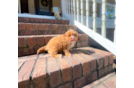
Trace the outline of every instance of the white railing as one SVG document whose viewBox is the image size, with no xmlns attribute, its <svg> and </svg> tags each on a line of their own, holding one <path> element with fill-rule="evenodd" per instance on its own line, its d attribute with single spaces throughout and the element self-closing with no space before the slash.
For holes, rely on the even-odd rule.
<svg viewBox="0 0 134 88">
<path fill-rule="evenodd" d="M 85 6 L 86 12 L 86 16 L 83 15 L 84 7 L 83 2 L 85 1 L 83 0 L 61 0 L 63 8 L 64 6 L 68 9 L 63 9 L 64 10 L 66 11 L 61 11 L 64 18 L 70 21 L 70 23 L 76 26 L 85 33 L 101 45 L 111 52 L 115 55 L 116 55 L 116 49 L 115 42 L 116 44 L 115 40 L 116 40 L 114 37 L 114 42 L 113 42 L 106 38 L 106 29 L 107 21 L 111 22 L 110 21 L 108 18 L 106 21 L 106 6 L 108 5 L 112 7 L 115 7 L 115 5 L 105 2 L 108 0 L 85 0 L 86 2 Z M 101 32 L 102 30 L 101 35 L 97 33 L 97 29 L 99 24 L 97 24 L 98 21 L 96 20 L 100 20 L 100 19 L 96 17 L 97 13 L 97 3 L 101 3 L 102 9 L 102 19 Z M 90 13 L 89 9 L 90 1 L 94 2 L 93 3 L 93 18 L 89 17 L 89 11 Z M 86 19 L 86 25 L 83 24 L 85 24 L 84 22 Z M 114 34 L 116 33 L 116 29 L 115 28 Z M 68 11 L 70 11 L 71 11 L 71 16 L 69 12 Z M 115 24 L 116 26 L 116 22 L 115 20 Z M 71 3 L 70 4 L 70 5 L 67 4 Z M 71 4 L 71 9 L 70 7 Z M 80 6 L 80 10 L 79 8 Z M 80 20 L 81 18 L 81 22 Z M 91 25 L 92 23 L 92 27 Z M 66 10 L 69 10 L 67 11 Z M 91 20 L 93 21 L 90 21 Z M 112 21 L 113 23 L 113 20 Z M 114 36 L 115 38 L 115 35 Z"/>
</svg>

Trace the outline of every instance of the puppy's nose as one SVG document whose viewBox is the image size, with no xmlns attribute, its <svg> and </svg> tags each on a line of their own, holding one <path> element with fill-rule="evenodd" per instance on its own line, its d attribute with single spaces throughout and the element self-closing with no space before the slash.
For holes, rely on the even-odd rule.
<svg viewBox="0 0 134 88">
<path fill-rule="evenodd" d="M 75 39 L 76 38 L 72 37 L 72 41 L 75 41 Z"/>
</svg>

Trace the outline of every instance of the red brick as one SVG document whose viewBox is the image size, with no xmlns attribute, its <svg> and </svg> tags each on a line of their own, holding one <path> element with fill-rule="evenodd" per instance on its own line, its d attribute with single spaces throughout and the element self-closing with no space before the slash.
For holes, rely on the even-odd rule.
<svg viewBox="0 0 134 88">
<path fill-rule="evenodd" d="M 32 30 L 31 33 L 31 35 L 38 35 L 38 33 L 39 35 L 38 30 Z"/>
<path fill-rule="evenodd" d="M 73 79 L 80 77 L 82 74 L 82 69 L 81 65 L 75 58 L 71 56 L 72 57 L 68 57 L 67 60 L 71 65 L 73 69 Z"/>
<path fill-rule="evenodd" d="M 103 81 L 104 81 L 113 76 L 114 74 L 115 76 L 115 72 L 111 72 L 113 73 L 109 73 L 109 74 L 105 76 L 98 80 Z"/>
<path fill-rule="evenodd" d="M 109 88 L 116 88 L 116 74 L 115 76 L 111 78 L 104 82 L 105 85 Z"/>
<path fill-rule="evenodd" d="M 29 23 L 30 21 L 31 20 L 27 17 L 24 18 L 26 23 Z"/>
<path fill-rule="evenodd" d="M 52 25 L 53 24 L 55 23 L 55 20 L 53 19 L 50 20 Z"/>
<path fill-rule="evenodd" d="M 27 43 L 25 38 L 23 37 L 19 37 L 18 40 L 18 46 L 21 47 L 27 47 Z"/>
<path fill-rule="evenodd" d="M 85 41 L 88 41 L 88 35 L 85 34 Z"/>
<path fill-rule="evenodd" d="M 39 22 L 38 18 L 34 18 L 36 24 L 37 23 Z"/>
<path fill-rule="evenodd" d="M 74 25 L 74 30 L 77 31 L 77 27 L 75 26 Z"/>
<path fill-rule="evenodd" d="M 81 47 L 85 47 L 88 46 L 88 41 L 84 41 L 86 42 L 81 42 Z"/>
<path fill-rule="evenodd" d="M 49 30 L 54 30 L 53 24 L 51 24 L 50 23 L 48 31 Z"/>
<path fill-rule="evenodd" d="M 58 24 L 61 24 L 61 20 L 58 20 Z"/>
<path fill-rule="evenodd" d="M 84 41 L 84 35 L 86 34 L 80 34 L 80 41 Z"/>
<path fill-rule="evenodd" d="M 39 23 L 42 23 L 44 21 L 42 20 L 44 19 L 40 18 L 38 19 Z"/>
<path fill-rule="evenodd" d="M 29 18 L 31 23 L 34 23 L 34 18 Z"/>
<path fill-rule="evenodd" d="M 50 78 L 50 85 L 51 87 L 55 87 L 61 84 L 62 83 L 61 79 L 62 80 L 60 72 L 60 70 L 56 61 L 56 58 L 50 58 L 52 57 L 48 58 L 47 57 L 48 69 L 47 67 L 48 71 L 48 74 Z"/>
<path fill-rule="evenodd" d="M 18 49 L 18 57 L 23 56 L 23 50 L 22 49 Z"/>
<path fill-rule="evenodd" d="M 103 57 L 99 55 L 94 53 L 94 54 L 89 55 L 91 56 L 97 60 L 97 64 L 98 68 L 96 69 L 99 69 L 103 67 L 104 65 L 104 58 Z"/>
<path fill-rule="evenodd" d="M 109 64 L 113 64 L 113 60 L 114 56 L 113 58 L 114 55 L 111 53 L 110 52 L 98 49 L 94 49 L 97 51 L 99 51 L 109 56 L 108 60 L 109 58 Z"/>
<path fill-rule="evenodd" d="M 46 23 L 50 23 L 50 19 L 46 19 Z"/>
<path fill-rule="evenodd" d="M 19 22 L 25 22 L 24 17 L 19 17 Z"/>
<path fill-rule="evenodd" d="M 33 81 L 37 88 L 47 88 L 48 87 L 47 83 L 48 85 L 48 78 L 46 74 L 46 59 L 44 56 L 44 59 L 38 59 L 33 73 L 32 78 Z"/>
<path fill-rule="evenodd" d="M 69 25 L 69 20 L 67 20 L 66 23 L 67 24 Z"/>
<path fill-rule="evenodd" d="M 58 28 L 57 24 L 54 24 L 53 28 L 54 26 L 54 30 L 57 30 L 57 26 Z"/>
<path fill-rule="evenodd" d="M 65 58 L 61 58 L 63 59 L 57 59 L 59 63 L 61 70 L 62 74 L 62 78 L 63 82 L 67 82 L 71 80 L 72 79 L 71 75 L 72 73 L 71 70 L 72 72 L 71 68 L 72 69 L 68 62 L 67 62 Z"/>
<path fill-rule="evenodd" d="M 37 55 L 30 55 L 28 56 L 18 57 L 18 62 L 23 62 L 33 60 L 37 59 Z"/>
<path fill-rule="evenodd" d="M 26 26 L 25 23 L 19 23 L 19 30 L 26 30 Z"/>
<path fill-rule="evenodd" d="M 80 78 L 75 81 L 74 82 L 74 88 L 80 88 L 85 85 L 86 81 L 83 76 L 82 78 Z"/>
<path fill-rule="evenodd" d="M 45 46 L 47 44 L 52 37 L 50 36 L 45 36 Z"/>
<path fill-rule="evenodd" d="M 73 88 L 72 83 L 70 82 L 68 83 L 67 83 L 58 87 L 59 88 Z"/>
<path fill-rule="evenodd" d="M 48 24 L 44 24 L 44 30 L 48 30 Z"/>
<path fill-rule="evenodd" d="M 37 25 L 39 26 L 39 30 L 43 30 L 43 24 L 42 24 Z"/>
<path fill-rule="evenodd" d="M 55 20 L 55 24 L 58 24 L 58 20 L 56 18 Z"/>
<path fill-rule="evenodd" d="M 68 29 L 69 31 L 69 25 L 65 25 L 67 31 Z"/>
<path fill-rule="evenodd" d="M 28 46 L 35 46 L 36 45 L 35 38 L 36 37 L 29 37 L 27 38 Z"/>
<path fill-rule="evenodd" d="M 43 19 L 43 23 L 47 23 L 47 20 L 45 19 Z"/>
<path fill-rule="evenodd" d="M 18 23 L 21 22 L 21 17 L 18 17 Z"/>
<path fill-rule="evenodd" d="M 38 24 L 36 23 L 32 23 L 32 26 L 33 30 L 38 30 Z"/>
<path fill-rule="evenodd" d="M 90 62 L 86 59 L 77 54 L 76 53 L 75 55 L 76 51 L 72 52 L 74 51 L 70 52 L 72 53 L 75 58 L 76 58 L 81 62 L 83 70 L 83 75 L 89 74 L 90 72 L 90 67 L 89 69 L 90 65 Z"/>
<path fill-rule="evenodd" d="M 91 75 L 92 81 L 96 80 L 97 78 L 97 71 L 93 72 Z"/>
<path fill-rule="evenodd" d="M 31 73 L 35 62 L 34 60 L 30 61 L 29 61 L 25 63 L 20 71 L 19 70 L 18 77 L 18 88 L 26 88 L 29 82 L 30 76 Z"/>
<path fill-rule="evenodd" d="M 83 54 L 83 51 L 81 51 L 77 52 L 85 58 L 89 60 L 91 64 L 90 63 L 90 68 L 91 72 L 95 71 L 97 67 L 96 61 L 97 60 L 89 55 L 91 54 L 85 54 L 85 51 Z"/>
<path fill-rule="evenodd" d="M 27 30 L 32 30 L 31 23 L 26 23 L 26 26 Z"/>
<path fill-rule="evenodd" d="M 82 47 L 81 42 L 77 42 L 77 47 L 81 47 L 81 45 Z"/>
<path fill-rule="evenodd" d="M 37 37 L 37 41 L 38 45 L 42 45 L 40 46 L 44 45 L 44 37 L 42 35 L 41 37 Z"/>
<path fill-rule="evenodd" d="M 61 24 L 66 24 L 64 22 L 66 21 L 62 20 L 61 19 Z"/>
<path fill-rule="evenodd" d="M 100 81 L 96 80 L 98 81 L 95 81 L 81 88 L 93 88 L 97 85 L 100 84 Z"/>
</svg>

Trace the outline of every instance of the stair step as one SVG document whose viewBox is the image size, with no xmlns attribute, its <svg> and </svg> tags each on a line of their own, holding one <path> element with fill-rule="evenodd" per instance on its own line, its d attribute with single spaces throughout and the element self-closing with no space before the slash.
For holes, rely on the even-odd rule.
<svg viewBox="0 0 134 88">
<path fill-rule="evenodd" d="M 24 56 L 29 55 L 36 54 L 38 49 L 43 46 L 46 45 L 51 38 L 54 37 L 59 36 L 57 35 L 29 35 L 27 36 L 18 36 L 18 56 Z M 84 34 L 79 34 L 80 38 L 80 41 L 77 42 L 75 46 L 75 49 L 77 47 L 81 47 L 88 46 L 88 35 Z"/>
<path fill-rule="evenodd" d="M 113 54 L 109 52 L 97 49 L 90 47 L 82 47 L 80 48 L 74 49 L 71 51 L 70 51 L 72 55 L 71 57 L 65 57 L 64 54 L 62 59 L 51 58 L 49 54 L 40 54 L 38 58 L 37 55 L 32 55 L 28 56 L 18 57 L 18 88 L 31 88 L 31 86 L 33 86 L 37 88 L 49 88 L 47 87 L 56 88 L 65 87 L 66 85 L 66 88 L 79 88 L 94 81 L 111 72 L 112 70 L 113 72 Z"/>
<path fill-rule="evenodd" d="M 40 23 L 18 23 L 18 35 L 39 35 L 54 34 L 63 34 L 70 28 L 71 28 L 77 31 L 77 27 L 73 25 L 69 25 L 59 24 L 54 24 Z"/>
<path fill-rule="evenodd" d="M 64 20 L 50 19 L 39 18 L 35 18 L 23 17 L 18 17 L 18 22 L 32 23 L 43 23 L 56 24 L 65 24 L 69 25 L 69 20 Z"/>
<path fill-rule="evenodd" d="M 93 82 L 88 84 L 88 85 L 83 86 L 82 88 L 116 88 L 116 73 L 114 72 L 111 73 L 105 76 L 100 79 L 97 80 Z"/>
</svg>

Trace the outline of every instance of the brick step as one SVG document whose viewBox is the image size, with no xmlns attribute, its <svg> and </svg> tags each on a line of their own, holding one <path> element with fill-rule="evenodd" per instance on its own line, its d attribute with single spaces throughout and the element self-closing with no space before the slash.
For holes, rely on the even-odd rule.
<svg viewBox="0 0 134 88">
<path fill-rule="evenodd" d="M 77 31 L 77 27 L 73 25 L 68 25 L 58 24 L 54 24 L 40 23 L 18 23 L 18 35 L 39 35 L 54 34 L 63 34 L 70 28 L 71 28 Z"/>
<path fill-rule="evenodd" d="M 20 57 L 18 59 L 18 88 L 31 88 L 33 85 L 33 88 L 80 88 L 85 85 L 90 83 L 113 71 L 113 54 L 106 51 L 101 50 L 90 47 L 84 47 L 80 48 L 74 49 L 71 51 L 72 55 L 71 57 L 65 57 L 64 55 L 62 59 L 51 58 L 49 54 L 40 54 L 38 58 L 37 55 L 35 55 Z"/>
<path fill-rule="evenodd" d="M 59 35 L 30 35 L 28 36 L 18 36 L 18 56 L 24 56 L 29 55 L 36 54 L 38 49 L 43 46 L 47 44 L 49 40 L 53 37 L 57 36 Z M 80 38 L 80 41 L 76 43 L 75 47 L 81 47 L 88 46 L 88 35 L 84 34 L 79 34 Z"/>
<path fill-rule="evenodd" d="M 31 23 L 43 23 L 56 24 L 65 24 L 69 25 L 69 20 L 64 20 L 50 19 L 39 18 L 35 18 L 23 17 L 18 17 L 18 22 Z"/>
<path fill-rule="evenodd" d="M 116 88 L 116 72 L 113 72 L 109 74 L 93 82 L 88 84 L 89 85 L 85 85 L 84 87 L 81 88 Z"/>
</svg>

